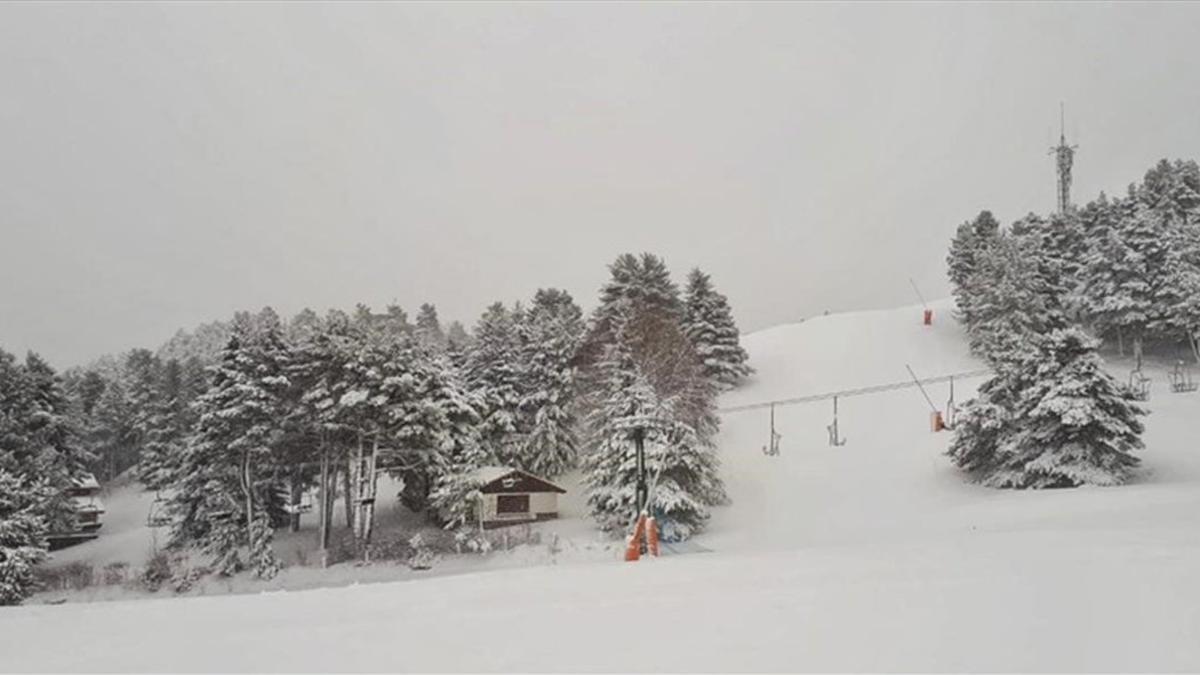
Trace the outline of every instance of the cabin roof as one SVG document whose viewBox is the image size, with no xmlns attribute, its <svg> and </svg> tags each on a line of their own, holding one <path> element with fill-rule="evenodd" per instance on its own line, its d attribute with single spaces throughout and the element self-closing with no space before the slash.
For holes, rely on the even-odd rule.
<svg viewBox="0 0 1200 675">
<path fill-rule="evenodd" d="M 481 492 L 488 493 L 512 492 L 525 493 L 543 493 L 547 492 L 566 493 L 565 489 L 552 483 L 546 479 L 516 468 L 503 466 L 486 466 L 476 470 L 473 474 L 474 481 L 480 486 Z M 511 484 L 504 484 L 503 479 L 511 479 Z"/>
</svg>

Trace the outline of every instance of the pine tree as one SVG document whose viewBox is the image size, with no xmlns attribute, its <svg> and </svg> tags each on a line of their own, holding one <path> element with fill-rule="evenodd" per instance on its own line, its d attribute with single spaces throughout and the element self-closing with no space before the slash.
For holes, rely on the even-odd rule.
<svg viewBox="0 0 1200 675">
<path fill-rule="evenodd" d="M 442 329 L 435 306 L 429 303 L 423 303 L 419 309 L 415 326 L 415 334 L 420 342 L 424 345 L 437 350 L 443 350 L 446 346 L 446 336 Z"/>
<path fill-rule="evenodd" d="M 1143 447 L 1140 437 L 1143 427 L 1139 419 L 1146 412 L 1130 399 L 1126 390 L 1105 371 L 1097 352 L 1098 342 L 1076 328 L 1055 331 L 1040 341 L 1037 356 L 1027 360 L 1018 376 L 1020 384 L 1011 417 L 1017 422 L 997 446 L 997 466 L 984 481 L 988 486 L 1021 488 L 1070 487 L 1086 484 L 1113 485 L 1125 482 L 1139 460 L 1131 453 Z"/>
<path fill-rule="evenodd" d="M 567 292 L 557 289 L 538 289 L 527 315 L 525 324 L 526 338 L 523 342 L 523 395 L 519 408 L 530 427 L 518 459 L 519 466 L 536 474 L 553 478 L 575 466 L 578 452 L 576 397 L 576 369 L 574 361 L 583 333 L 582 311 Z"/>
<path fill-rule="evenodd" d="M 964 324 L 971 325 L 975 322 L 974 307 L 975 295 L 978 289 L 977 276 L 981 258 L 999 238 L 1000 225 L 989 211 L 982 211 L 974 220 L 962 223 L 957 229 L 956 234 L 952 241 L 947 260 L 948 271 L 958 313 Z"/>
<path fill-rule="evenodd" d="M 1033 213 L 1015 222 L 1011 229 L 1012 236 L 1026 239 L 1029 244 L 1027 250 L 1037 253 L 1037 267 L 1048 304 L 1057 305 L 1074 312 L 1080 305 L 1080 278 L 1081 260 L 1085 257 L 1086 247 L 1083 232 L 1083 226 L 1078 213 L 1073 210 L 1063 214 L 1054 214 L 1045 219 Z"/>
<path fill-rule="evenodd" d="M 497 463 L 480 441 L 478 402 L 467 390 L 456 370 L 443 370 L 432 373 L 417 403 L 426 413 L 435 412 L 427 421 L 422 432 L 415 438 L 410 439 L 410 444 L 436 448 L 440 454 L 436 472 L 430 483 L 429 504 L 435 519 L 447 528 L 454 527 L 468 523 L 475 511 L 479 496 L 475 474 L 480 468 Z"/>
<path fill-rule="evenodd" d="M 1200 219 L 1190 215 L 1188 219 L 1173 223 L 1168 234 L 1168 250 L 1164 267 L 1162 289 L 1159 295 L 1163 305 L 1162 314 L 1152 328 L 1169 337 L 1182 337 L 1190 347 L 1196 361 L 1200 364 Z"/>
<path fill-rule="evenodd" d="M 37 564 L 46 558 L 48 546 L 46 539 L 47 524 L 40 507 L 49 499 L 52 492 L 44 483 L 24 480 L 0 467 L 0 606 L 20 604 L 33 590 L 35 582 L 34 569 Z"/>
<path fill-rule="evenodd" d="M 169 487 L 174 480 L 181 457 L 183 440 L 187 433 L 189 420 L 185 410 L 182 368 L 177 360 L 171 358 L 162 368 L 161 379 L 154 390 L 154 396 L 148 403 L 148 409 L 145 413 L 142 449 L 137 468 L 138 480 L 149 489 L 160 490 Z"/>
<path fill-rule="evenodd" d="M 1034 337 L 1065 326 L 1067 321 L 1056 288 L 1047 280 L 1037 239 L 1022 235 L 1003 235 L 979 257 L 976 282 L 971 292 L 973 298 L 970 302 L 972 318 L 966 328 L 971 347 L 995 366 L 1001 363 L 1020 359 Z"/>
<path fill-rule="evenodd" d="M 97 459 L 97 468 L 100 475 L 104 480 L 112 480 L 125 468 L 133 463 L 132 449 L 136 443 L 135 414 L 128 398 L 124 384 L 119 380 L 109 381 L 96 404 L 92 417 L 89 442 Z"/>
<path fill-rule="evenodd" d="M 172 496 L 172 512 L 177 516 L 173 533 L 176 543 L 197 543 L 214 558 L 214 568 L 225 575 L 237 571 L 242 564 L 237 548 L 244 546 L 250 549 L 249 563 L 259 574 L 270 575 L 279 567 L 269 544 L 272 529 L 262 524 L 270 522 L 272 501 L 277 501 L 282 486 L 271 471 L 272 455 L 279 442 L 287 390 L 288 352 L 277 315 L 267 308 L 256 317 L 240 314 L 235 318 L 233 333 L 218 365 L 214 367 L 212 386 L 197 402 L 200 413 L 197 429 L 185 454 L 183 480 Z"/>
<path fill-rule="evenodd" d="M 450 364 L 459 371 L 465 368 L 467 356 L 472 343 L 472 338 L 459 321 L 454 321 L 449 324 L 446 333 L 446 357 Z"/>
<path fill-rule="evenodd" d="M 683 330 L 691 342 L 703 366 L 705 376 L 722 388 L 733 388 L 754 371 L 748 364 L 748 355 L 739 343 L 739 333 L 726 297 L 714 290 L 709 276 L 694 268 L 689 275 L 684 303 L 685 307 Z"/>
<path fill-rule="evenodd" d="M 606 531 L 621 532 L 631 524 L 636 513 L 636 464 L 634 433 L 642 434 L 648 470 L 658 479 L 650 506 L 668 539 L 685 539 L 701 529 L 708 516 L 707 507 L 726 499 L 710 437 L 717 427 L 710 403 L 698 405 L 685 386 L 666 396 L 662 394 L 672 380 L 661 372 L 651 376 L 639 362 L 637 328 L 631 303 L 625 302 L 614 313 L 616 331 L 596 366 L 598 386 L 587 422 L 589 433 L 587 450 L 582 459 L 589 505 L 596 522 Z M 693 379 L 707 386 L 697 367 Z M 653 348 L 643 343 L 640 348 L 652 352 Z M 688 344 L 679 332 L 682 345 Z M 657 389 L 654 378 L 661 378 Z"/>
<path fill-rule="evenodd" d="M 91 457 L 81 445 L 78 430 L 74 425 L 70 402 L 63 387 L 62 380 L 50 366 L 35 353 L 29 352 L 23 365 L 24 386 L 17 389 L 24 391 L 25 400 L 24 409 L 18 415 L 18 419 L 23 419 L 25 448 L 29 453 L 24 471 L 18 468 L 16 473 L 35 477 L 47 485 L 46 499 L 39 505 L 40 512 L 46 519 L 51 531 L 69 530 L 74 523 L 75 507 L 65 491 L 82 476 Z"/>
<path fill-rule="evenodd" d="M 469 345 L 471 341 L 471 337 L 460 321 L 452 321 L 447 328 L 446 334 L 448 343 L 453 347 L 461 349 L 466 349 Z"/>
<path fill-rule="evenodd" d="M 599 304 L 591 315 L 587 335 L 581 348 L 580 361 L 585 364 L 591 363 L 600 357 L 605 346 L 611 343 L 621 314 L 627 310 L 635 315 L 652 315 L 679 320 L 683 315 L 683 306 L 677 286 L 672 282 L 664 261 L 651 253 L 643 253 L 640 257 L 632 254 L 622 254 L 609 266 L 610 278 L 601 289 Z"/>
<path fill-rule="evenodd" d="M 1019 394 L 1017 374 L 1022 366 L 1021 360 L 1010 358 L 995 364 L 996 374 L 980 385 L 975 397 L 962 405 L 957 412 L 951 442 L 947 452 L 956 466 L 962 470 L 973 480 L 978 482 L 986 480 L 999 466 L 999 447 L 1012 432 L 1014 422 L 1013 416 Z"/>
<path fill-rule="evenodd" d="M 504 464 L 515 463 L 519 458 L 519 439 L 525 430 L 520 410 L 522 398 L 522 375 L 519 361 L 520 349 L 520 334 L 514 314 L 498 302 L 488 307 L 477 324 L 474 333 L 475 338 L 463 368 L 466 382 L 480 402 L 482 440 L 488 452 Z"/>
</svg>

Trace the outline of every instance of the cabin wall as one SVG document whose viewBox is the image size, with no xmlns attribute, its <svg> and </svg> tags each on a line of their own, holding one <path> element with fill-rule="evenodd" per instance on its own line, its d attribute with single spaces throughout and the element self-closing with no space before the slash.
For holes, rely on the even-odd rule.
<svg viewBox="0 0 1200 675">
<path fill-rule="evenodd" d="M 529 493 L 529 512 L 518 514 L 507 513 L 502 515 L 498 513 L 498 500 L 499 494 L 483 494 L 482 504 L 483 512 L 482 520 L 487 523 L 523 522 L 535 519 L 553 518 L 557 516 L 557 493 Z M 525 494 L 523 493 L 504 493 L 508 494 Z"/>
<path fill-rule="evenodd" d="M 557 505 L 558 497 L 558 493 L 536 493 L 530 495 L 530 509 L 535 515 L 550 514 L 557 514 L 558 509 Z"/>
</svg>

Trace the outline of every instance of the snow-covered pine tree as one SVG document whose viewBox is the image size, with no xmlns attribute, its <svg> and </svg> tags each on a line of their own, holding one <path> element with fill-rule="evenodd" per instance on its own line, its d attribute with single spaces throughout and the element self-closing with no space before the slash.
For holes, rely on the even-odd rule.
<svg viewBox="0 0 1200 675">
<path fill-rule="evenodd" d="M 182 446 L 189 429 L 189 423 L 184 396 L 182 368 L 177 360 L 171 358 L 162 367 L 161 380 L 155 389 L 153 398 L 148 401 L 149 409 L 143 418 L 143 442 L 137 469 L 138 480 L 149 489 L 160 490 L 169 487 L 175 479 L 182 452 Z"/>
<path fill-rule="evenodd" d="M 621 254 L 609 267 L 610 277 L 601 289 L 599 303 L 590 318 L 587 334 L 581 347 L 580 362 L 587 365 L 600 358 L 605 346 L 612 342 L 617 323 L 625 310 L 621 307 L 628 302 L 631 312 L 639 314 L 656 315 L 681 319 L 683 314 L 683 306 L 678 288 L 672 281 L 664 261 L 659 257 L 649 253 L 639 255 Z"/>
<path fill-rule="evenodd" d="M 1161 212 L 1152 209 L 1136 196 L 1124 201 L 1114 243 L 1118 248 L 1110 259 L 1116 263 L 1114 283 L 1110 295 L 1094 305 L 1098 309 L 1097 314 L 1110 317 L 1109 322 L 1114 324 L 1132 340 L 1134 355 L 1140 365 L 1145 339 L 1150 336 L 1149 329 L 1158 324 L 1167 311 L 1166 302 L 1162 295 L 1163 273 L 1166 268 L 1168 250 L 1167 223 Z"/>
<path fill-rule="evenodd" d="M 432 474 L 428 499 L 432 517 L 446 528 L 467 524 L 473 515 L 479 498 L 476 473 L 481 467 L 496 464 L 496 458 L 489 454 L 481 441 L 479 427 L 481 418 L 477 410 L 479 402 L 467 389 L 456 369 L 442 361 L 432 363 L 417 394 L 406 408 L 412 412 L 404 416 L 408 420 L 420 419 L 421 424 L 409 426 L 404 439 L 405 446 L 411 448 L 429 448 L 437 451 L 437 457 L 430 457 L 425 461 Z"/>
<path fill-rule="evenodd" d="M 522 342 L 523 391 L 520 410 L 530 426 L 517 459 L 519 467 L 540 475 L 553 478 L 572 468 L 577 460 L 578 446 L 576 401 L 576 369 L 574 361 L 583 333 L 582 311 L 566 291 L 551 289 L 538 289 L 524 321 L 525 338 Z"/>
<path fill-rule="evenodd" d="M 1067 321 L 1056 290 L 1046 277 L 1039 244 L 1036 238 L 1020 235 L 1003 234 L 993 245 L 984 250 L 978 261 L 978 268 L 972 303 L 973 321 L 966 327 L 971 347 L 994 365 L 1021 359 L 1032 338 L 1065 326 Z"/>
<path fill-rule="evenodd" d="M 1090 202 L 1079 212 L 1085 236 L 1086 245 L 1079 272 L 1079 290 L 1082 319 L 1094 333 L 1103 337 L 1111 335 L 1117 339 L 1123 355 L 1124 349 L 1122 336 L 1117 329 L 1112 309 L 1105 304 L 1114 290 L 1122 273 L 1122 252 L 1117 233 L 1120 217 L 1120 204 L 1112 201 L 1102 192 L 1097 199 Z"/>
<path fill-rule="evenodd" d="M 954 464 L 976 482 L 985 481 L 999 466 L 998 448 L 1012 432 L 1013 416 L 1019 394 L 1019 380 L 1017 376 L 1028 353 L 1009 352 L 1007 359 L 994 362 L 995 373 L 979 387 L 976 396 L 962 405 L 957 412 L 951 441 L 946 454 L 951 457 Z"/>
<path fill-rule="evenodd" d="M 1170 339 L 1182 339 L 1188 344 L 1196 361 L 1200 364 L 1200 213 L 1170 223 L 1168 234 L 1168 248 L 1162 276 L 1162 284 L 1159 295 L 1164 311 L 1150 327 L 1152 331 Z"/>
<path fill-rule="evenodd" d="M 453 347 L 465 350 L 469 345 L 471 337 L 463 325 L 460 321 L 455 320 L 450 323 L 446 332 L 447 341 Z"/>
<path fill-rule="evenodd" d="M 17 411 L 16 418 L 23 427 L 24 467 L 14 466 L 14 473 L 35 478 L 47 486 L 46 498 L 39 506 L 39 511 L 46 519 L 51 531 L 68 529 L 74 521 L 75 506 L 65 492 L 83 473 L 91 457 L 81 445 L 78 430 L 74 425 L 74 416 L 60 377 L 39 355 L 29 352 L 22 367 L 22 377 L 13 391 L 24 398 L 22 408 Z M 0 389 L 4 389 L 4 383 L 0 381 Z"/>
<path fill-rule="evenodd" d="M 594 388 L 587 423 L 589 443 L 581 460 L 591 513 L 603 530 L 623 533 L 636 516 L 636 474 L 635 430 L 642 434 L 650 480 L 658 479 L 650 506 L 668 539 L 685 539 L 701 529 L 708 517 L 707 506 L 725 499 L 711 442 L 711 432 L 715 431 L 715 418 L 709 409 L 696 410 L 696 402 L 686 395 L 686 386 L 664 398 L 655 390 L 654 377 L 660 378 L 663 386 L 670 380 L 665 373 L 648 374 L 636 356 L 637 342 L 654 332 L 637 329 L 629 301 L 616 308 L 613 341 L 606 345 L 601 358 L 595 365 L 598 387 Z M 697 379 L 707 386 L 707 380 L 700 375 Z M 680 332 L 680 343 L 688 344 Z"/>
<path fill-rule="evenodd" d="M 446 355 L 450 364 L 460 372 L 465 368 L 467 355 L 473 340 L 460 321 L 452 321 L 446 331 Z"/>
<path fill-rule="evenodd" d="M 974 220 L 964 222 L 957 228 L 955 236 L 952 240 L 947 260 L 948 272 L 959 316 L 965 325 L 970 326 L 975 320 L 973 308 L 977 289 L 976 275 L 979 268 L 980 258 L 987 249 L 999 239 L 1000 225 L 989 211 L 984 210 Z"/>
<path fill-rule="evenodd" d="M 214 569 L 225 575 L 236 571 L 243 565 L 237 549 L 249 547 L 249 564 L 260 576 L 271 577 L 279 568 L 269 543 L 272 531 L 269 526 L 271 501 L 277 500 L 281 487 L 272 470 L 272 454 L 279 440 L 288 384 L 287 373 L 289 356 L 278 317 L 268 307 L 255 317 L 241 313 L 234 320 L 233 334 L 213 372 L 212 387 L 198 400 L 199 422 L 185 454 L 182 478 L 172 496 L 172 512 L 176 518 L 172 536 L 177 544 L 197 544 L 214 558 Z"/>
<path fill-rule="evenodd" d="M 1164 216 L 1169 221 L 1183 221 L 1200 211 L 1200 165 L 1191 160 L 1177 160 L 1173 162 L 1164 159 L 1145 173 L 1137 194 L 1141 201 Z"/>
<path fill-rule="evenodd" d="M 151 350 L 138 348 L 129 351 L 125 356 L 122 373 L 122 379 L 133 419 L 132 454 L 131 459 L 134 467 L 139 462 L 147 441 L 153 429 L 153 421 L 159 401 L 159 389 L 161 381 L 161 363 Z"/>
<path fill-rule="evenodd" d="M 1030 249 L 1037 252 L 1038 269 L 1043 281 L 1043 287 L 1049 295 L 1047 303 L 1064 307 L 1072 315 L 1080 308 L 1080 268 L 1086 249 L 1082 223 L 1075 209 L 1063 214 L 1055 213 L 1046 219 L 1033 213 L 1015 222 L 1010 230 L 1013 236 L 1026 238 L 1032 242 Z"/>
<path fill-rule="evenodd" d="M 520 410 L 523 391 L 520 358 L 520 334 L 514 314 L 498 301 L 486 309 L 476 326 L 474 336 L 463 371 L 466 384 L 478 399 L 482 416 L 481 429 L 482 441 L 488 453 L 504 464 L 515 463 L 519 459 L 520 439 L 525 430 Z"/>
<path fill-rule="evenodd" d="M 49 498 L 52 491 L 42 482 L 31 482 L 0 468 L 0 606 L 20 604 L 34 589 L 34 567 L 47 557 L 48 544 L 46 540 L 47 526 L 41 507 Z"/>
<path fill-rule="evenodd" d="M 344 312 L 332 310 L 313 329 L 295 342 L 288 375 L 293 386 L 291 406 L 284 427 L 316 433 L 316 450 L 313 461 L 317 462 L 317 487 L 320 500 L 318 520 L 323 546 L 328 546 L 334 518 L 333 499 L 339 477 L 347 477 L 343 485 L 350 484 L 347 476 L 349 451 L 357 439 L 343 417 L 343 410 L 338 404 L 349 388 L 350 382 L 346 367 L 357 342 L 349 318 Z M 349 527 L 351 510 L 347 502 L 346 513 Z M 325 483 L 320 482 L 322 464 Z"/>
<path fill-rule="evenodd" d="M 1075 327 L 1055 331 L 1039 340 L 1036 356 L 1026 360 L 1017 376 L 1017 396 L 1012 413 L 1013 424 L 997 446 L 997 462 L 983 482 L 994 487 L 1037 488 L 1119 484 L 1126 481 L 1139 460 L 1131 453 L 1143 447 L 1140 437 L 1143 427 L 1139 419 L 1146 412 L 1129 398 L 1127 391 L 1106 372 L 1097 351 L 1098 342 Z"/>
<path fill-rule="evenodd" d="M 713 288 L 710 277 L 697 268 L 690 271 L 685 292 L 683 328 L 703 366 L 704 374 L 717 386 L 723 388 L 735 387 L 754 370 L 748 364 L 748 355 L 739 343 L 739 333 L 726 297 Z"/>
<path fill-rule="evenodd" d="M 108 381 L 96 404 L 92 417 L 89 432 L 89 445 L 96 456 L 96 467 L 102 480 L 111 480 L 133 461 L 131 448 L 135 447 L 136 437 L 134 411 L 127 396 L 126 388 L 118 378 Z"/>
<path fill-rule="evenodd" d="M 433 304 L 424 303 L 419 307 L 414 330 L 417 338 L 424 346 L 440 351 L 446 347 L 446 337 L 439 320 L 436 308 Z"/>
</svg>

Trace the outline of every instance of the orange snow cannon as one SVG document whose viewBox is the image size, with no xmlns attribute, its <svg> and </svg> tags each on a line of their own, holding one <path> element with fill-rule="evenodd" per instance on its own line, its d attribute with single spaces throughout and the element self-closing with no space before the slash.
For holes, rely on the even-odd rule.
<svg viewBox="0 0 1200 675">
<path fill-rule="evenodd" d="M 637 520 L 634 531 L 627 544 L 625 555 L 625 561 L 634 562 L 640 560 L 641 545 L 644 535 L 646 524 L 646 515 L 641 515 Z"/>
<path fill-rule="evenodd" d="M 647 519 L 646 535 L 647 543 L 647 550 L 650 555 L 655 557 L 659 557 L 659 534 L 656 521 L 653 517 Z"/>
</svg>

